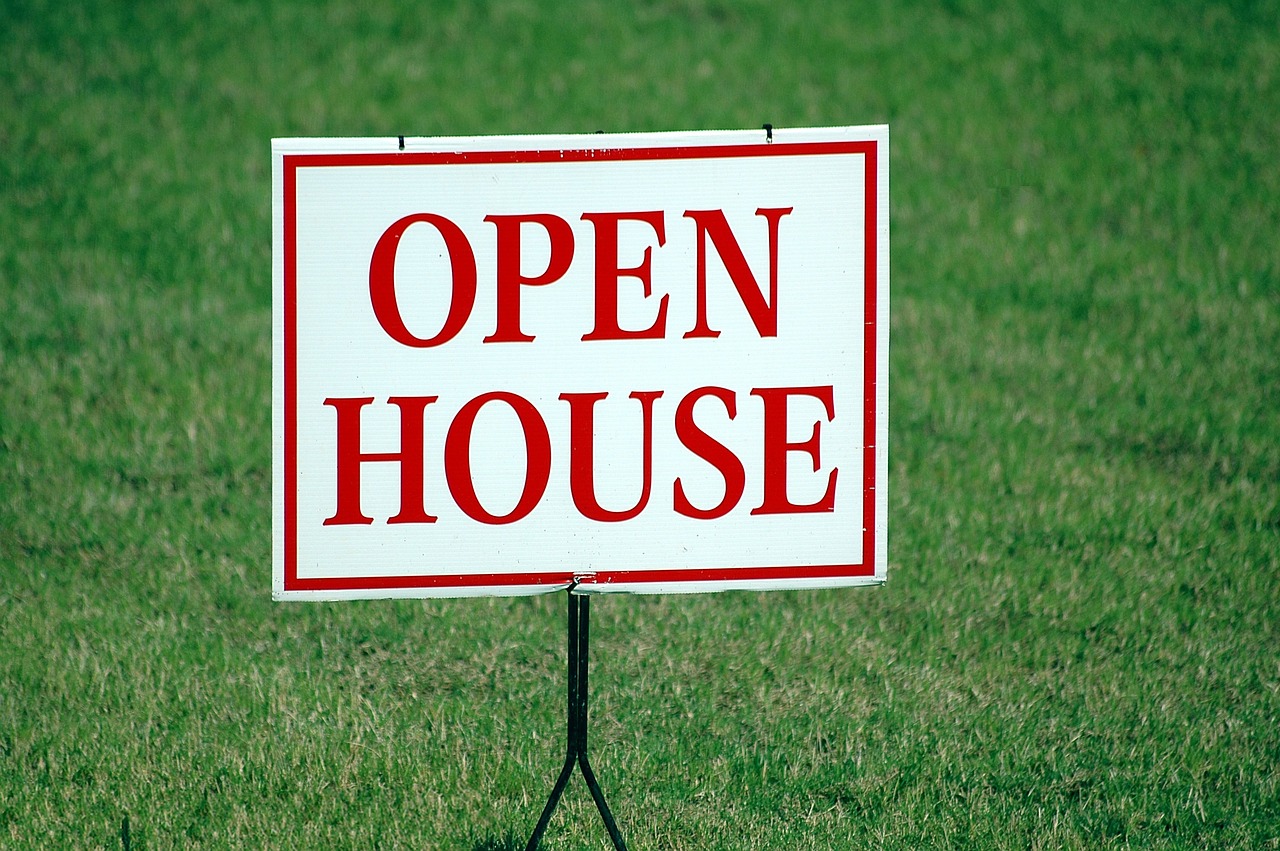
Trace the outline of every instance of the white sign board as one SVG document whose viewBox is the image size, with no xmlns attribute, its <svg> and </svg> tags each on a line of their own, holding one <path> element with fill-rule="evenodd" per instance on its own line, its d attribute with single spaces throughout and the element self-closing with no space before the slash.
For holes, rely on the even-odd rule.
<svg viewBox="0 0 1280 851">
<path fill-rule="evenodd" d="M 653 134 L 391 139 L 278 139 L 273 141 L 273 325 L 274 595 L 278 600 L 533 594 L 576 586 L 577 592 L 673 592 L 846 586 L 882 582 L 886 575 L 888 307 L 888 131 L 879 126 Z"/>
</svg>

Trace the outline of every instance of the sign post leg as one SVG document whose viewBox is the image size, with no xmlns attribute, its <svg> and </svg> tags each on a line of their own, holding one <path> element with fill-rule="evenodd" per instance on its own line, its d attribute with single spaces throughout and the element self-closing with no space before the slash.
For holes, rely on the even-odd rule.
<svg viewBox="0 0 1280 851">
<path fill-rule="evenodd" d="M 590 596 L 574 594 L 571 588 L 568 594 L 568 627 L 567 753 L 566 759 L 536 827 L 526 847 L 526 851 L 536 851 L 545 830 L 573 771 L 575 764 L 579 766 L 615 848 L 619 851 L 625 851 L 625 844 L 610 811 L 591 767 L 587 754 L 588 669 Z"/>
</svg>

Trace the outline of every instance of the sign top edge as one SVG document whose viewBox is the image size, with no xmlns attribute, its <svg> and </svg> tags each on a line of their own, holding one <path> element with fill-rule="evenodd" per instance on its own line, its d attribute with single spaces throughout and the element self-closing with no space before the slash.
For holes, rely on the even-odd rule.
<svg viewBox="0 0 1280 851">
<path fill-rule="evenodd" d="M 872 140 L 887 142 L 888 124 L 820 127 L 775 127 L 771 129 L 660 131 L 568 134 L 526 134 L 471 136 L 307 137 L 278 137 L 271 140 L 272 152 L 278 154 L 359 152 L 429 152 L 501 150 L 505 149 L 540 150 L 618 148 L 648 148 L 754 144 Z"/>
</svg>

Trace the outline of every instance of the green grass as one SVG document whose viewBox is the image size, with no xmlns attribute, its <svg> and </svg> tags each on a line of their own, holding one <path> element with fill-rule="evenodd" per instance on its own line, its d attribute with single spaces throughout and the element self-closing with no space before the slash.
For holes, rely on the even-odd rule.
<svg viewBox="0 0 1280 851">
<path fill-rule="evenodd" d="M 523 848 L 563 757 L 563 598 L 276 605 L 270 603 L 270 137 L 298 135 L 415 135 L 890 123 L 892 136 L 893 304 L 889 585 L 880 590 L 602 599 L 595 606 L 591 757 L 631 849 L 1054 848 L 1280 848 L 1280 134 L 1280 10 L 1272 3 L 736 3 L 689 0 L 647 3 L 54 3 L 3 0 L 0 16 L 0 846 L 118 848 L 126 815 L 132 847 L 418 847 L 486 851 Z M 588 795 L 576 777 L 543 844 L 549 849 L 608 847 Z"/>
</svg>

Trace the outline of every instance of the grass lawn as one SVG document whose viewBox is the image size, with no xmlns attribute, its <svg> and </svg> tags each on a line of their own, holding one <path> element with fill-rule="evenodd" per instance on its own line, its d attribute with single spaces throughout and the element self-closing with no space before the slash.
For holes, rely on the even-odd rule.
<svg viewBox="0 0 1280 851">
<path fill-rule="evenodd" d="M 1280 848 L 1280 5 L 1258 2 L 782 3 L 675 0 L 634 3 L 82 2 L 0 2 L 0 847 L 404 847 L 491 851 L 524 848 L 564 754 L 564 597 L 275 605 L 270 600 L 270 137 L 304 135 L 441 135 L 890 123 L 892 143 L 892 313 L 889 585 L 875 590 L 599 599 L 593 607 L 592 760 L 630 849 Z M 542 844 L 547 849 L 609 848 L 589 795 L 576 777 Z"/>
</svg>

